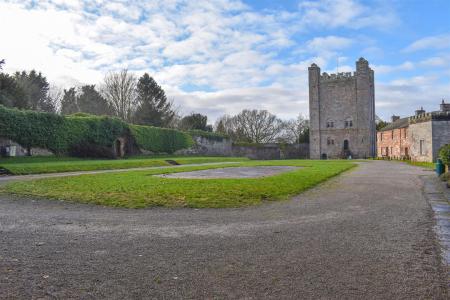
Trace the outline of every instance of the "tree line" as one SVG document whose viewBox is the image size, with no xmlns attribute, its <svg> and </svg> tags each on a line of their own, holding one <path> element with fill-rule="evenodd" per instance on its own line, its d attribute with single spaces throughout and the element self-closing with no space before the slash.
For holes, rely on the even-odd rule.
<svg viewBox="0 0 450 300">
<path fill-rule="evenodd" d="M 182 130 L 194 130 L 213 131 L 228 136 L 235 142 L 262 143 L 284 142 L 289 143 L 299 143 L 308 142 L 309 136 L 308 120 L 301 115 L 296 119 L 283 121 L 266 110 L 251 110 L 247 109 L 233 116 L 225 115 L 218 119 L 215 126 L 209 125 L 207 116 L 194 112 L 186 116 L 181 117 L 174 106 L 173 102 L 168 99 L 163 88 L 147 73 L 139 77 L 125 69 L 120 71 L 107 73 L 102 83 L 98 85 L 89 85 L 75 86 L 62 90 L 51 86 L 43 74 L 34 70 L 18 72 L 11 74 L 0 72 L 0 104 L 9 107 L 62 114 L 67 115 L 78 113 L 85 113 L 95 115 L 105 115 L 117 117 L 128 123 L 159 127 L 176 128 Z M 0 71 L 5 61 L 0 59 Z"/>
</svg>

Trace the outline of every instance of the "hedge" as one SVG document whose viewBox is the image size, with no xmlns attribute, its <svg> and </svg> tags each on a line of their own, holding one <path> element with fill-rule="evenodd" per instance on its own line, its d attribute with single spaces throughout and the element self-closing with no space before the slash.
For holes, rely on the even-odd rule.
<svg viewBox="0 0 450 300">
<path fill-rule="evenodd" d="M 155 152 L 163 152 L 172 153 L 177 150 L 190 147 L 193 143 L 191 136 L 185 133 L 176 130 L 144 126 L 130 125 L 116 118 L 104 116 L 97 116 L 85 114 L 77 114 L 64 117 L 57 114 L 11 109 L 0 105 L 0 137 L 8 138 L 27 148 L 36 147 L 48 149 L 56 154 L 79 154 L 88 155 L 88 153 L 78 153 L 84 149 L 89 152 L 96 147 L 101 151 L 103 147 L 111 148 L 117 138 L 123 136 L 133 136 L 137 143 L 141 148 Z"/>
<path fill-rule="evenodd" d="M 439 156 L 444 164 L 446 165 L 450 165 L 450 144 L 443 146 L 439 151 Z"/>
<path fill-rule="evenodd" d="M 57 153 L 67 149 L 67 142 L 61 141 L 60 136 L 64 131 L 65 121 L 64 117 L 49 113 L 42 113 L 30 111 L 22 111 L 15 109 L 9 109 L 0 105 L 0 137 L 5 137 L 15 141 L 25 147 L 36 147 L 45 148 Z"/>
<path fill-rule="evenodd" d="M 154 152 L 161 153 L 161 152 L 172 153 L 178 150 L 188 148 L 192 146 L 193 142 L 192 138 L 189 134 L 179 131 L 171 129 L 152 127 L 148 126 L 136 125 L 130 125 L 131 132 L 140 148 Z"/>
</svg>

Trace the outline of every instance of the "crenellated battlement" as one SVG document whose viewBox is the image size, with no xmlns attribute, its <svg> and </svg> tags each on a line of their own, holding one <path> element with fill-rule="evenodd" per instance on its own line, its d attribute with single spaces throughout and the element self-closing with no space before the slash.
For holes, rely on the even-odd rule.
<svg viewBox="0 0 450 300">
<path fill-rule="evenodd" d="M 430 112 L 424 113 L 409 117 L 408 119 L 410 124 L 420 123 L 430 121 L 435 121 L 450 120 L 450 111 L 436 111 L 434 112 Z"/>
<path fill-rule="evenodd" d="M 355 78 L 356 74 L 356 72 L 342 72 L 335 74 L 336 73 L 330 74 L 329 74 L 325 72 L 320 75 L 320 80 L 323 81 L 345 80 L 347 80 Z"/>
</svg>

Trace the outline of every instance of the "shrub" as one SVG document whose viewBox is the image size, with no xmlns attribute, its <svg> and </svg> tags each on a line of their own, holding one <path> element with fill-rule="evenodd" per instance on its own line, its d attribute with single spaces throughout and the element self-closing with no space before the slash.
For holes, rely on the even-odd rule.
<svg viewBox="0 0 450 300">
<path fill-rule="evenodd" d="M 444 146 L 439 150 L 439 156 L 444 164 L 446 165 L 450 165 L 450 144 L 448 144 Z"/>
<path fill-rule="evenodd" d="M 172 153 L 178 150 L 188 148 L 192 146 L 193 142 L 192 138 L 189 134 L 179 131 L 171 129 L 153 127 L 149 126 L 134 125 L 130 125 L 131 132 L 140 148 L 154 152 L 161 152 Z"/>
<path fill-rule="evenodd" d="M 449 181 L 450 179 L 450 172 L 445 173 L 441 174 L 439 178 L 443 181 Z"/>
</svg>

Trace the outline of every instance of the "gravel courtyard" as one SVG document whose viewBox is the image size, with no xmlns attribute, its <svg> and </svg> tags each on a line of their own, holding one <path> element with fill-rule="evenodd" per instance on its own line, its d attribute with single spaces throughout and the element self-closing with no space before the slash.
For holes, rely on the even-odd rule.
<svg viewBox="0 0 450 300">
<path fill-rule="evenodd" d="M 267 203 L 256 207 L 233 209 L 121 209 L 44 200 L 22 199 L 0 196 L 0 299 L 138 299 L 147 298 L 170 299 L 287 299 L 349 299 L 447 299 L 448 270 L 441 264 L 439 247 L 433 231 L 434 222 L 432 210 L 424 196 L 422 176 L 433 175 L 430 171 L 394 162 L 373 161 L 362 163 L 358 167 L 286 202 Z"/>
</svg>

